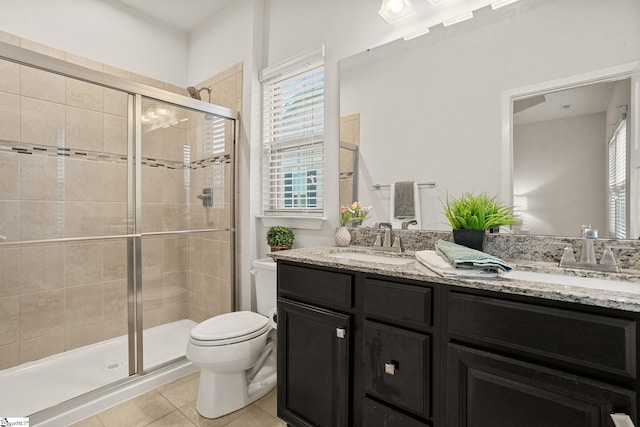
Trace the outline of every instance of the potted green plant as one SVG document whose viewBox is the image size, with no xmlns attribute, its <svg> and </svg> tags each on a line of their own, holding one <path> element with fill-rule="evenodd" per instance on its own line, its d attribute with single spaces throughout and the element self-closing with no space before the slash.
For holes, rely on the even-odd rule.
<svg viewBox="0 0 640 427">
<path fill-rule="evenodd" d="M 453 230 L 454 241 L 459 244 L 479 250 L 483 250 L 486 230 L 504 225 L 518 224 L 518 220 L 513 213 L 513 208 L 502 204 L 497 201 L 495 196 L 491 197 L 484 193 L 477 195 L 467 192 L 457 198 L 447 198 L 443 205 L 445 214 Z"/>
<path fill-rule="evenodd" d="M 286 227 L 280 226 L 273 226 L 269 228 L 266 236 L 267 244 L 271 247 L 271 251 L 273 252 L 282 250 L 291 249 L 295 236 L 292 230 Z"/>
</svg>

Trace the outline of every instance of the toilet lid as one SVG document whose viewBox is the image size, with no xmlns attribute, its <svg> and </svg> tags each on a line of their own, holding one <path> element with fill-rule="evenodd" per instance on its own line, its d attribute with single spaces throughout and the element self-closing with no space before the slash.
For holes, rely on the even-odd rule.
<svg viewBox="0 0 640 427">
<path fill-rule="evenodd" d="M 231 338 L 241 338 L 254 333 L 263 329 L 269 325 L 268 318 L 257 313 L 248 311 L 238 311 L 219 315 L 204 321 L 193 328 L 191 332 L 191 337 L 196 340 L 201 341 L 210 341 L 227 340 Z"/>
</svg>

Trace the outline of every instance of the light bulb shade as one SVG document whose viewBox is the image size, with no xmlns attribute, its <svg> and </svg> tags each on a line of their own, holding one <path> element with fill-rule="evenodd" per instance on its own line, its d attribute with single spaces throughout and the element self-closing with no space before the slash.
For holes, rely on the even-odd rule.
<svg viewBox="0 0 640 427">
<path fill-rule="evenodd" d="M 411 0 L 383 0 L 379 13 L 387 21 L 392 24 L 400 21 L 412 16 L 416 13 L 412 5 Z"/>
</svg>

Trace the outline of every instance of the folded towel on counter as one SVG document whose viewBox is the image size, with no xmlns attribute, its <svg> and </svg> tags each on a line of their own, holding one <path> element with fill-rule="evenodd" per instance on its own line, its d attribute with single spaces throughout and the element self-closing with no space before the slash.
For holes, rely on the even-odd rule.
<svg viewBox="0 0 640 427">
<path fill-rule="evenodd" d="M 512 266 L 499 258 L 480 251 L 450 242 L 442 240 L 438 240 L 435 245 L 436 249 L 436 253 L 451 265 L 456 268 L 462 268 L 492 270 L 502 270 L 507 272 L 513 270 Z"/>
<path fill-rule="evenodd" d="M 403 182 L 396 182 L 393 187 L 394 195 L 394 211 L 393 216 L 400 219 L 411 218 L 415 218 L 414 181 L 405 181 Z"/>
<path fill-rule="evenodd" d="M 436 273 L 444 277 L 475 278 L 493 278 L 498 277 L 498 273 L 496 270 L 492 270 L 461 268 L 455 268 L 434 251 L 432 250 L 415 251 L 416 259 L 421 263 Z"/>
</svg>

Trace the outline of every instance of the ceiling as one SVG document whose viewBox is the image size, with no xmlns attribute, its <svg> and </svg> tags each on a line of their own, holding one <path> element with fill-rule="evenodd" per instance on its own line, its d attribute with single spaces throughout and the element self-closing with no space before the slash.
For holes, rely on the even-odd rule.
<svg viewBox="0 0 640 427">
<path fill-rule="evenodd" d="M 114 2 L 122 5 L 129 10 L 134 10 L 144 15 L 149 16 L 164 23 L 187 33 L 192 31 L 228 4 L 232 0 L 114 0 Z"/>
<path fill-rule="evenodd" d="M 514 125 L 559 119 L 606 111 L 612 97 L 616 82 L 602 82 L 549 93 L 532 98 L 532 103 L 527 99 L 514 102 Z"/>
<path fill-rule="evenodd" d="M 128 10 L 150 17 L 187 33 L 191 32 L 231 2 L 231 0 L 103 0 L 123 7 Z M 414 0 L 413 5 L 416 12 L 416 16 L 401 22 L 400 27 L 410 28 L 423 30 L 451 18 L 472 10 L 477 10 L 490 4 L 493 0 L 436 0 Z M 370 14 L 376 14 L 380 6 L 380 0 L 361 0 L 368 8 L 371 4 Z M 431 3 L 436 3 L 436 7 Z"/>
</svg>

